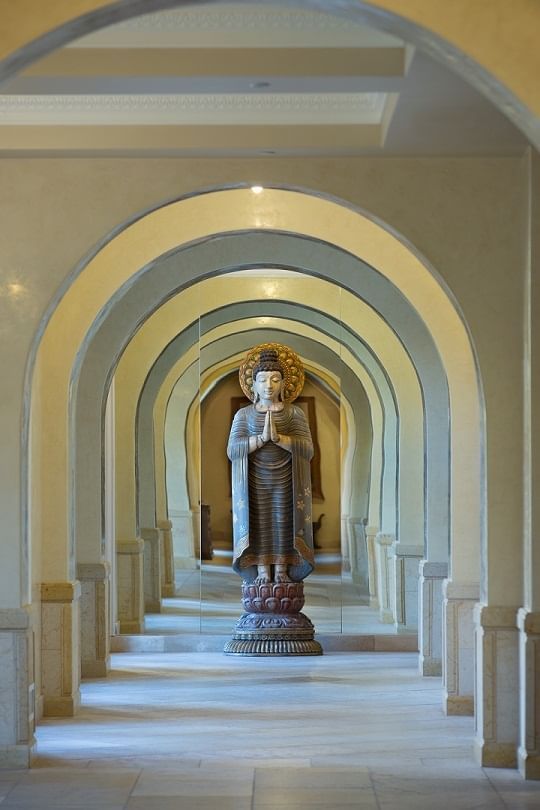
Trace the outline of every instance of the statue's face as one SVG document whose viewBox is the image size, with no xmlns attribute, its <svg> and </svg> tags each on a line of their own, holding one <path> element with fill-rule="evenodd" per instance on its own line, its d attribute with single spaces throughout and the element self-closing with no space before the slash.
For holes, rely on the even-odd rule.
<svg viewBox="0 0 540 810">
<path fill-rule="evenodd" d="M 253 384 L 254 391 L 258 394 L 260 399 L 264 401 L 268 401 L 277 402 L 279 398 L 283 377 L 280 371 L 259 371 L 256 376 L 255 380 Z"/>
</svg>

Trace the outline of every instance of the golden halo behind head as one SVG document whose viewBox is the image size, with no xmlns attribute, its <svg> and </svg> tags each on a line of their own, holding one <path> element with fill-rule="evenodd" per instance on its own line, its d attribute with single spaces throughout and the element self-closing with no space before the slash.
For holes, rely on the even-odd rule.
<svg viewBox="0 0 540 810">
<path fill-rule="evenodd" d="M 249 350 L 246 357 L 239 370 L 239 377 L 240 385 L 244 393 L 251 401 L 255 400 L 253 389 L 253 370 L 257 364 L 262 350 L 273 350 L 277 352 L 284 381 L 283 400 L 287 402 L 292 402 L 298 397 L 304 387 L 304 368 L 299 356 L 291 349 L 283 344 L 271 342 L 260 344 Z"/>
</svg>

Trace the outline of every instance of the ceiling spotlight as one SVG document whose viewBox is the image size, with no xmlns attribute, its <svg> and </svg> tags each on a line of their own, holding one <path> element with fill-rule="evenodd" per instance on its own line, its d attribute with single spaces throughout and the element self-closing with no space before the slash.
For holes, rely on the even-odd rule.
<svg viewBox="0 0 540 810">
<path fill-rule="evenodd" d="M 252 89 L 262 89 L 270 87 L 270 83 L 271 82 L 262 80 L 260 81 L 256 81 L 249 83 L 249 88 Z"/>
<path fill-rule="evenodd" d="M 263 187 L 258 185 L 256 185 L 251 187 L 251 191 L 255 194 L 259 194 L 263 191 Z"/>
</svg>

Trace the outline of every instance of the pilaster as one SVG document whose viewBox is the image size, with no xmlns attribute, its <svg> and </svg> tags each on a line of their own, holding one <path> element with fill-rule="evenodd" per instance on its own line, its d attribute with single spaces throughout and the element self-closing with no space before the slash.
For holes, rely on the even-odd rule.
<svg viewBox="0 0 540 810">
<path fill-rule="evenodd" d="M 395 594 L 395 623 L 397 631 L 405 633 L 416 632 L 418 627 L 418 595 L 419 563 L 424 554 L 423 546 L 401 544 L 396 542 L 392 547 L 392 553 L 395 559 L 394 564 L 395 578 L 394 582 Z"/>
<path fill-rule="evenodd" d="M 443 593 L 443 656 L 443 709 L 447 715 L 474 715 L 474 674 L 475 666 L 474 623 L 473 610 L 479 598 L 479 583 L 461 583 L 445 580 L 442 587 Z"/>
<path fill-rule="evenodd" d="M 80 602 L 81 588 L 78 581 L 68 582 L 41 583 L 41 672 L 44 716 L 74 716 L 80 702 Z"/>
<path fill-rule="evenodd" d="M 540 779 L 540 612 L 530 612 L 522 608 L 518 612 L 517 622 L 519 633 L 520 686 L 519 694 L 520 700 L 520 722 L 518 756 L 518 767 L 523 777 L 527 779 Z"/>
<path fill-rule="evenodd" d="M 155 528 L 142 528 L 140 532 L 144 545 L 144 558 L 143 567 L 144 589 L 144 605 L 145 613 L 161 613 L 161 535 L 159 529 Z"/>
<path fill-rule="evenodd" d="M 142 539 L 138 538 L 132 541 L 118 542 L 116 554 L 117 564 L 118 615 L 120 633 L 131 634 L 144 632 L 144 590 L 143 569 L 144 543 Z"/>
<path fill-rule="evenodd" d="M 516 767 L 519 730 L 519 640 L 517 625 L 517 608 L 478 605 L 474 609 L 476 636 L 476 724 L 474 748 L 477 761 L 483 767 Z"/>
<path fill-rule="evenodd" d="M 166 598 L 175 596 L 175 577 L 174 554 L 172 533 L 173 523 L 169 520 L 158 520 L 157 525 L 161 535 L 161 590 L 162 596 Z"/>
<path fill-rule="evenodd" d="M 35 686 L 34 682 L 33 637 L 29 612 L 21 608 L 2 608 L 0 612 L 0 769 L 12 769 L 29 767 L 34 741 L 34 720 Z"/>
<path fill-rule="evenodd" d="M 377 565 L 376 538 L 378 531 L 378 527 L 374 526 L 366 526 L 365 532 L 366 534 L 366 542 L 368 561 L 368 571 L 370 599 L 370 607 L 379 608 L 379 599 L 378 580 Z"/>
<path fill-rule="evenodd" d="M 382 623 L 390 624 L 395 622 L 394 606 L 392 602 L 392 591 L 391 584 L 394 579 L 393 572 L 394 558 L 391 552 L 392 547 L 395 541 L 395 535 L 378 532 L 376 536 L 378 588 L 379 598 L 379 616 Z"/>
<path fill-rule="evenodd" d="M 77 575 L 81 585 L 81 674 L 83 678 L 107 677 L 110 665 L 110 612 L 109 608 L 110 590 L 110 565 L 106 562 L 85 564 L 79 563 L 77 567 Z"/>
<path fill-rule="evenodd" d="M 434 562 L 422 560 L 419 566 L 419 583 L 418 587 L 419 605 L 419 624 L 418 628 L 419 642 L 419 666 L 420 674 L 427 676 L 442 676 L 443 581 L 448 577 L 448 563 Z"/>
</svg>

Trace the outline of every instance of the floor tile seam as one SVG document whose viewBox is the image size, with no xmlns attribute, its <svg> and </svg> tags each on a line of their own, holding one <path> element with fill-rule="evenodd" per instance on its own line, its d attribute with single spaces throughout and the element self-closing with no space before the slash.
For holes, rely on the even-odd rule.
<svg viewBox="0 0 540 810">
<path fill-rule="evenodd" d="M 505 808 L 508 810 L 511 808 L 511 805 L 507 804 L 506 800 L 499 790 L 495 781 L 491 777 L 489 773 L 489 769 L 483 767 L 479 769 L 484 773 L 487 780 L 493 789 Z"/>
<path fill-rule="evenodd" d="M 144 769 L 144 767 L 140 767 L 138 771 L 137 775 L 130 789 L 125 803 L 124 804 L 124 808 L 125 808 L 132 797 L 133 796 L 133 792 L 135 789 L 139 781 Z"/>
</svg>

